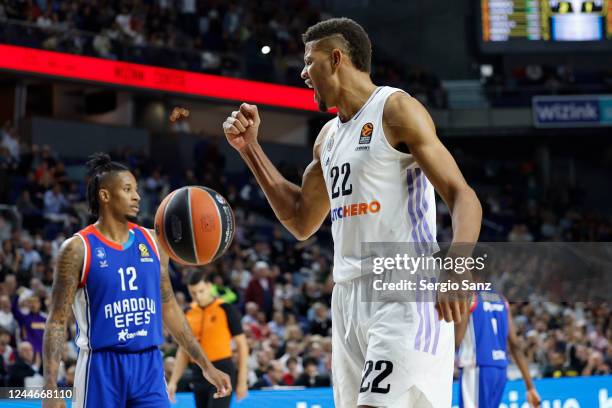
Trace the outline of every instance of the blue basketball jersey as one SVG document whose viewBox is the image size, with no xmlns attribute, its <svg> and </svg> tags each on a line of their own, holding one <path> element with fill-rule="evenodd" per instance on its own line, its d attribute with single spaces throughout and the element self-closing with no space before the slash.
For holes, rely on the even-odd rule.
<svg viewBox="0 0 612 408">
<path fill-rule="evenodd" d="M 459 363 L 460 367 L 483 366 L 508 367 L 507 349 L 508 329 L 509 325 L 508 318 L 508 305 L 504 298 L 494 291 L 487 291 L 475 293 L 467 329 L 459 350 Z"/>
<path fill-rule="evenodd" d="M 159 345 L 163 342 L 162 325 L 162 314 L 160 286 L 160 262 L 155 241 L 149 231 L 135 224 L 129 224 L 129 239 L 125 244 L 119 245 L 108 240 L 92 225 L 77 233 L 85 245 L 85 256 L 81 280 L 73 306 L 78 328 L 77 345 L 82 349 L 97 351 L 102 350 L 125 352 L 137 352 Z"/>
</svg>

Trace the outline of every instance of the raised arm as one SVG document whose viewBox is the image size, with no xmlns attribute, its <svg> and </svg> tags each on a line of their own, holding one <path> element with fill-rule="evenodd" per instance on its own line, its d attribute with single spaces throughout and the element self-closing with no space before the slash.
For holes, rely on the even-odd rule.
<svg viewBox="0 0 612 408">
<path fill-rule="evenodd" d="M 278 219 L 298 240 L 306 240 L 319 229 L 330 209 L 330 205 L 320 162 L 320 146 L 331 125 L 331 121 L 324 126 L 318 136 L 313 149 L 313 160 L 306 169 L 304 173 L 301 187 L 294 184 L 285 179 L 263 151 L 257 140 L 258 129 L 261 121 L 256 105 L 242 104 L 238 111 L 234 111 L 223 124 L 223 130 L 229 142 L 240 154 L 260 185 Z"/>
<path fill-rule="evenodd" d="M 80 238 L 73 237 L 63 242 L 58 255 L 57 265 L 55 270 L 51 294 L 51 302 L 43 339 L 43 352 L 44 382 L 46 390 L 57 388 L 57 381 L 58 369 L 66 340 L 66 326 L 71 313 L 71 308 L 79 282 L 83 265 L 85 248 Z M 48 400 L 43 403 L 45 407 L 58 406 L 64 406 L 63 401 L 55 400 Z"/>
<path fill-rule="evenodd" d="M 197 340 L 194 336 L 183 312 L 175 298 L 170 279 L 168 266 L 169 262 L 169 256 L 158 246 L 160 253 L 161 275 L 161 289 L 162 312 L 164 325 L 184 352 L 199 365 L 205 378 L 216 387 L 217 391 L 214 395 L 217 399 L 231 394 L 231 383 L 228 376 L 215 368 L 205 354 Z"/>
</svg>

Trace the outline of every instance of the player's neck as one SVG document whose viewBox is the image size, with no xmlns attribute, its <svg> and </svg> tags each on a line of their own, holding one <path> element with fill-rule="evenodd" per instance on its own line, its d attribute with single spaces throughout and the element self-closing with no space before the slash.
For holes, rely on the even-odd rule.
<svg viewBox="0 0 612 408">
<path fill-rule="evenodd" d="M 127 220 L 118 220 L 111 217 L 107 216 L 100 215 L 97 222 L 94 225 L 97 230 L 107 239 L 111 241 L 121 245 L 128 241 L 129 237 L 129 226 Z"/>
<path fill-rule="evenodd" d="M 338 111 L 338 116 L 342 122 L 346 122 L 349 120 L 360 110 L 370 97 L 377 87 L 370 79 L 369 76 L 358 74 L 347 79 L 347 81 L 342 86 L 336 107 Z"/>
</svg>

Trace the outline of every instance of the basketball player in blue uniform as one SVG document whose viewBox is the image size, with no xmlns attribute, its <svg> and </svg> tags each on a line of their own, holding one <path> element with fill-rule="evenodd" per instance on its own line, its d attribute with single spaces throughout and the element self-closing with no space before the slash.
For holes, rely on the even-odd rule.
<svg viewBox="0 0 612 408">
<path fill-rule="evenodd" d="M 527 389 L 527 400 L 532 407 L 539 407 L 540 398 L 533 384 L 525 357 L 519 345 L 508 303 L 501 295 L 494 291 L 481 291 L 474 294 L 473 301 L 470 308 L 470 318 L 455 324 L 455 344 L 459 347 L 460 385 L 460 393 L 459 402 L 461 408 L 499 408 L 507 379 L 507 372 L 508 361 L 507 352 L 508 348 L 520 370 Z"/>
<path fill-rule="evenodd" d="M 87 192 L 90 211 L 98 220 L 63 243 L 59 254 L 53 283 L 51 307 L 45 330 L 43 354 L 45 389 L 56 389 L 58 368 L 66 339 L 66 328 L 71 306 L 77 322 L 78 332 L 76 340 L 79 350 L 74 384 L 73 407 L 143 407 L 170 407 L 164 376 L 162 357 L 158 347 L 163 341 L 162 322 L 178 343 L 201 368 L 204 377 L 216 387 L 218 398 L 227 395 L 232 391 L 229 377 L 211 364 L 193 335 L 181 309 L 175 299 L 168 273 L 168 257 L 157 244 L 154 233 L 134 223 L 139 210 L 139 200 L 136 179 L 126 166 L 112 161 L 107 154 L 95 154 L 88 164 L 91 176 Z M 46 400 L 44 407 L 64 407 L 64 400 Z"/>
</svg>

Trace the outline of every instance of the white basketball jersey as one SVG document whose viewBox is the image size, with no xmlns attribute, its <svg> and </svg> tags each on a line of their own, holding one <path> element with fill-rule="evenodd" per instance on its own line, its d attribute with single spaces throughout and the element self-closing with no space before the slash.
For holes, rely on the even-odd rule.
<svg viewBox="0 0 612 408">
<path fill-rule="evenodd" d="M 337 283 L 361 276 L 361 242 L 436 242 L 436 214 L 434 189 L 412 156 L 398 151 L 390 145 L 384 133 L 382 123 L 384 107 L 387 99 L 391 94 L 403 90 L 390 87 L 378 87 L 360 110 L 347 123 L 342 123 L 338 117 L 333 122 L 321 146 L 321 164 L 331 204 L 332 233 L 334 242 L 334 264 L 333 277 Z"/>
</svg>

